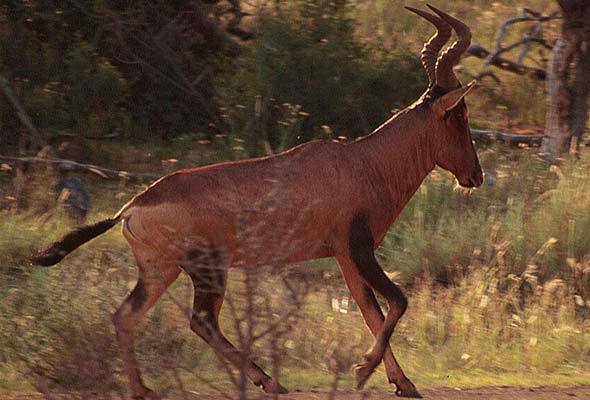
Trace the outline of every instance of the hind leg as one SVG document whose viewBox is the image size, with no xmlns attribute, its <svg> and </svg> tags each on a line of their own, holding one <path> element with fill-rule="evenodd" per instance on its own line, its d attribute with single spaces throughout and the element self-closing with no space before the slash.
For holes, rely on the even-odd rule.
<svg viewBox="0 0 590 400">
<path fill-rule="evenodd" d="M 135 287 L 114 314 L 113 319 L 116 331 L 119 350 L 129 381 L 132 397 L 138 399 L 158 398 L 157 396 L 143 384 L 134 351 L 134 332 L 141 319 L 145 314 L 157 301 L 163 293 L 177 277 L 181 270 L 174 264 L 156 266 L 149 260 L 142 260 L 136 256 L 139 268 L 138 279 Z"/>
<path fill-rule="evenodd" d="M 244 364 L 244 355 L 235 348 L 226 338 L 221 331 L 218 322 L 218 317 L 223 301 L 226 285 L 227 273 L 225 269 L 213 267 L 191 267 L 183 266 L 192 279 L 194 287 L 194 297 L 193 314 L 190 325 L 192 330 L 196 333 L 206 342 L 221 356 L 237 368 L 242 368 Z M 254 384 L 262 387 L 266 393 L 287 393 L 286 389 L 262 370 L 258 365 L 247 359 L 247 375 Z"/>
</svg>

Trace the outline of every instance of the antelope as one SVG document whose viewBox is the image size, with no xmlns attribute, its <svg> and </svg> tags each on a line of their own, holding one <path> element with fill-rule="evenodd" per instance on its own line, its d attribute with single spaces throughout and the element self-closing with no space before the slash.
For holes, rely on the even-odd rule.
<svg viewBox="0 0 590 400">
<path fill-rule="evenodd" d="M 396 385 L 396 395 L 406 397 L 421 397 L 415 385 L 407 378 L 396 360 L 389 344 L 390 337 L 408 305 L 406 296 L 385 274 L 374 254 L 390 227 L 427 175 L 437 166 L 451 172 L 461 187 L 474 188 L 483 184 L 483 173 L 471 139 L 464 96 L 473 88 L 475 80 L 463 87 L 452 70 L 470 43 L 471 31 L 463 22 L 428 4 L 433 13 L 406 7 L 434 25 L 436 32 L 424 46 L 420 56 L 430 84 L 419 99 L 384 123 L 369 135 L 347 144 L 315 140 L 275 155 L 181 170 L 165 176 L 134 197 L 111 218 L 76 229 L 31 259 L 34 264 L 48 266 L 56 264 L 73 250 L 122 221 L 122 233 L 128 242 L 138 267 L 137 284 L 113 315 L 118 344 L 134 399 L 158 398 L 142 381 L 134 352 L 134 332 L 140 320 L 183 270 L 191 277 L 194 288 L 193 315 L 189 326 L 222 357 L 237 367 L 242 365 L 242 356 L 220 331 L 218 319 L 224 296 L 228 268 L 244 266 L 253 267 L 271 263 L 293 263 L 305 260 L 332 257 L 336 259 L 346 283 L 374 339 L 372 346 L 354 370 L 357 388 L 362 388 L 377 366 L 383 361 L 388 381 Z M 251 220 L 266 226 L 291 226 L 293 239 L 289 251 L 273 248 L 275 239 L 260 231 L 255 246 L 240 233 L 237 221 L 242 213 L 249 213 Z M 247 376 L 267 393 L 288 393 L 284 387 L 254 362 L 248 361 Z M 196 242 L 207 243 L 224 252 L 223 268 L 196 269 L 191 261 L 203 256 L 202 246 Z M 283 200 L 274 207 L 259 211 L 251 206 L 270 195 Z M 385 316 L 376 299 L 377 293 L 387 301 L 388 310 Z M 458 39 L 438 56 L 453 31 Z M 220 285 L 212 290 L 211 277 Z"/>
</svg>

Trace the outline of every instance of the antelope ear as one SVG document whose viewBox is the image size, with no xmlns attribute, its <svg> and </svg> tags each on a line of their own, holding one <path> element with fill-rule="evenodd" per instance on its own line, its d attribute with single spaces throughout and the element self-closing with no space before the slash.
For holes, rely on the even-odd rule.
<svg viewBox="0 0 590 400">
<path fill-rule="evenodd" d="M 433 110 L 438 117 L 443 117 L 447 111 L 453 109 L 470 90 L 475 86 L 476 82 L 477 81 L 473 80 L 469 84 L 465 86 L 451 91 L 445 94 L 441 97 L 435 100 L 432 106 Z"/>
</svg>

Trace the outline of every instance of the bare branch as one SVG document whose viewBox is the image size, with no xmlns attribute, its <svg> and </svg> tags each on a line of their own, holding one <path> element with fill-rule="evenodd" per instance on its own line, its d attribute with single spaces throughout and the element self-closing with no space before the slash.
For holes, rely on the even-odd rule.
<svg viewBox="0 0 590 400">
<path fill-rule="evenodd" d="M 531 49 L 531 45 L 540 45 L 541 49 L 550 50 L 554 47 L 543 38 L 543 23 L 553 20 L 562 18 L 559 12 L 544 15 L 528 8 L 522 8 L 520 14 L 504 21 L 500 27 L 496 36 L 495 49 L 491 51 L 486 49 L 479 45 L 475 44 L 469 47 L 465 54 L 485 59 L 485 64 L 489 66 L 493 66 L 522 75 L 527 75 L 536 80 L 545 80 L 547 75 L 544 68 L 537 68 L 523 64 Z M 520 23 L 534 23 L 529 32 L 519 39 L 507 45 L 503 45 L 508 32 L 509 27 Z M 521 49 L 518 58 L 514 61 L 502 56 L 504 54 L 510 52 L 518 48 Z"/>
<path fill-rule="evenodd" d="M 488 64 L 511 72 L 513 72 L 522 75 L 527 75 L 532 78 L 538 80 L 546 80 L 546 72 L 544 69 L 526 66 L 507 59 L 502 57 L 494 57 Z M 483 59 L 489 59 L 490 51 L 478 45 L 471 45 L 464 54 L 467 56 L 474 56 Z"/>
</svg>

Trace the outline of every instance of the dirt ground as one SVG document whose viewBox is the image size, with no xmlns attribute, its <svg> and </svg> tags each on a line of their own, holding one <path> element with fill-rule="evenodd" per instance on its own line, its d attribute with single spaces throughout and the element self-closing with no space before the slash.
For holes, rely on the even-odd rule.
<svg viewBox="0 0 590 400">
<path fill-rule="evenodd" d="M 469 389 L 438 388 L 428 389 L 421 389 L 421 393 L 426 400 L 567 400 L 577 399 L 584 400 L 590 400 L 590 385 L 568 388 L 549 387 L 527 388 L 516 388 L 512 387 Z M 337 391 L 332 398 L 328 389 L 319 389 L 303 392 L 296 392 L 279 396 L 277 400 L 321 400 L 333 398 L 334 400 L 399 399 L 392 391 L 372 390 L 363 392 L 349 391 Z M 54 395 L 47 397 L 40 395 L 16 396 L 0 395 L 0 400 L 30 400 L 57 399 L 61 400 L 80 399 L 80 395 L 69 395 Z M 225 399 L 229 397 L 187 393 L 186 396 L 165 397 L 173 400 L 208 400 Z M 264 400 L 271 400 L 274 396 L 262 395 L 257 399 Z M 91 399 L 92 396 L 85 395 L 84 399 Z M 100 395 L 95 398 L 105 398 Z"/>
<path fill-rule="evenodd" d="M 590 400 L 590 386 L 581 386 L 583 387 L 565 388 L 548 387 L 532 388 L 516 388 L 512 387 L 498 388 L 464 389 L 442 388 L 430 389 L 424 388 L 419 390 L 424 399 L 431 400 L 566 400 L 577 399 Z M 365 394 L 354 392 L 346 392 L 338 393 L 335 399 L 339 400 L 376 399 L 399 399 L 393 392 L 379 391 L 372 391 Z M 295 393 L 292 395 L 288 395 L 288 399 L 299 400 L 316 400 L 328 398 L 326 393 L 319 393 L 315 394 L 307 393 Z"/>
<path fill-rule="evenodd" d="M 421 389 L 420 392 L 424 399 L 431 400 L 567 400 L 577 399 L 584 400 L 590 400 L 590 386 L 566 388 L 545 387 L 537 388 L 494 388 L 468 389 L 462 390 L 449 388 Z M 365 393 L 353 392 L 354 391 L 338 392 L 334 398 L 336 400 L 349 400 L 372 399 L 378 400 L 385 399 L 401 399 L 392 392 L 372 390 Z M 317 393 L 295 393 L 284 396 L 290 400 L 312 400 L 329 399 L 328 392 L 319 392 Z"/>
</svg>

